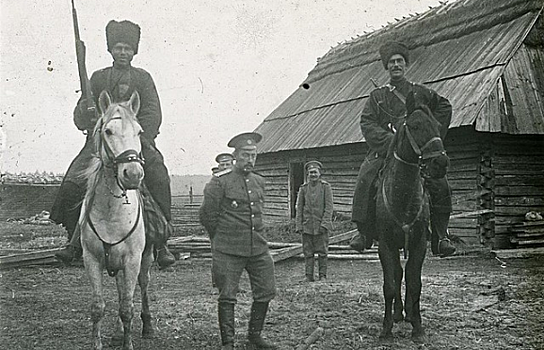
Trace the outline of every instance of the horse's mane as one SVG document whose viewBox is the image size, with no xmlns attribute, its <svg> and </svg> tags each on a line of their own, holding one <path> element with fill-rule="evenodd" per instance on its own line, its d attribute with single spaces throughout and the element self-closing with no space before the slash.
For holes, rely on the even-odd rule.
<svg viewBox="0 0 544 350">
<path fill-rule="evenodd" d="M 83 202 L 83 207 L 86 211 L 90 208 L 95 196 L 96 188 L 105 168 L 105 163 L 103 159 L 106 155 L 103 146 L 103 141 L 101 135 L 102 127 L 108 123 L 116 113 L 113 112 L 119 111 L 123 119 L 128 118 L 137 121 L 136 117 L 129 112 L 128 101 L 126 102 L 116 103 L 112 103 L 97 121 L 93 130 L 92 136 L 94 144 L 94 151 L 89 165 L 82 175 L 86 179 L 87 187 Z M 79 224 L 82 225 L 86 222 L 87 215 L 84 214 Z"/>
</svg>

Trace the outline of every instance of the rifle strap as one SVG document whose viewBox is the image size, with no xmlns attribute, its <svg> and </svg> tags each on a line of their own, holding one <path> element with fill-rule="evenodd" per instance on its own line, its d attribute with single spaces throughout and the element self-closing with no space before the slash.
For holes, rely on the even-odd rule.
<svg viewBox="0 0 544 350">
<path fill-rule="evenodd" d="M 396 87 L 390 84 L 385 85 L 389 88 L 389 91 L 393 93 L 404 105 L 406 104 L 406 100 L 405 96 L 396 89 Z"/>
</svg>

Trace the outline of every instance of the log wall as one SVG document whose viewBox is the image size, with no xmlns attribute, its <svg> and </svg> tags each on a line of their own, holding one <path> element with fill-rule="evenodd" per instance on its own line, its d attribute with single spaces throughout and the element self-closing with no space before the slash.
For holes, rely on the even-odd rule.
<svg viewBox="0 0 544 350">
<path fill-rule="evenodd" d="M 494 200 L 495 222 L 495 235 L 493 243 L 494 248 L 501 249 L 516 247 L 513 243 L 515 235 L 512 231 L 513 225 L 523 222 L 527 212 L 533 211 L 544 213 L 544 136 L 532 135 L 510 135 L 498 134 L 493 136 L 492 143 L 494 151 L 492 162 L 494 174 Z"/>
<path fill-rule="evenodd" d="M 359 143 L 357 144 L 298 151 L 281 152 L 258 155 L 256 171 L 266 178 L 266 188 L 265 221 L 270 222 L 283 222 L 289 220 L 292 215 L 292 206 L 296 199 L 296 192 L 290 189 L 292 185 L 292 178 L 290 172 L 293 167 L 289 165 L 294 162 L 303 164 L 310 160 L 316 159 L 323 163 L 324 168 L 322 178 L 331 184 L 333 192 L 335 213 L 350 218 L 353 192 L 359 168 L 367 151 L 366 144 Z"/>
<path fill-rule="evenodd" d="M 544 213 L 544 135 L 513 135 L 476 132 L 473 127 L 464 127 L 450 130 L 445 144 L 451 163 L 448 178 L 452 188 L 453 214 L 462 216 L 450 220 L 449 231 L 459 237 L 469 246 L 487 245 L 497 249 L 514 248 L 515 235 L 512 231 L 512 226 L 523 222 L 526 212 L 533 211 Z M 290 192 L 289 163 L 318 159 L 324 164 L 323 178 L 331 184 L 333 189 L 335 212 L 350 218 L 352 198 L 359 167 L 367 151 L 366 144 L 357 144 L 259 155 L 257 163 L 258 170 L 267 180 L 267 202 L 265 206 L 265 216 L 268 222 L 287 221 L 291 216 L 291 196 L 296 195 Z M 485 210 L 490 212 L 469 217 L 465 214 Z"/>
</svg>

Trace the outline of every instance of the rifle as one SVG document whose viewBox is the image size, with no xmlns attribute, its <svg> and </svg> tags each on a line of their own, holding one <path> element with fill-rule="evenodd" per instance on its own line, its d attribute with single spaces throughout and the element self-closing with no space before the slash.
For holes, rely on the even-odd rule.
<svg viewBox="0 0 544 350">
<path fill-rule="evenodd" d="M 77 12 L 75 8 L 74 0 L 71 0 L 74 31 L 75 38 L 76 54 L 80 83 L 82 95 L 86 100 L 87 104 L 87 111 L 94 112 L 96 118 L 97 112 L 96 107 L 92 93 L 90 81 L 87 74 L 85 59 L 86 59 L 86 49 L 85 44 L 80 38 L 79 28 L 78 23 Z"/>
</svg>

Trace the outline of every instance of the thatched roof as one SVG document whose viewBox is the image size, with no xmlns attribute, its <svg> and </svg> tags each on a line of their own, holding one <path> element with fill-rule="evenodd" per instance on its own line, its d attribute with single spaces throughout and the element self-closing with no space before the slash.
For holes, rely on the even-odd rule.
<svg viewBox="0 0 544 350">
<path fill-rule="evenodd" d="M 411 64 L 407 73 L 409 80 L 425 84 L 448 98 L 455 108 L 451 127 L 474 125 L 478 131 L 529 134 L 544 134 L 544 86 L 534 86 L 535 75 L 542 74 L 529 67 L 538 63 L 544 71 L 544 50 L 542 40 L 542 18 L 542 0 L 459 0 L 401 20 L 384 28 L 339 45 L 320 58 L 316 66 L 297 90 L 262 122 L 256 130 L 265 136 L 260 146 L 261 153 L 339 145 L 364 141 L 359 128 L 359 116 L 369 94 L 375 88 L 371 79 L 381 85 L 387 82 L 388 76 L 379 59 L 378 48 L 386 40 L 404 41 L 411 50 Z M 518 109 L 508 111 L 507 119 L 501 113 L 497 87 L 503 85 L 500 79 L 509 74 L 514 77 L 507 88 L 509 101 Z"/>
</svg>

